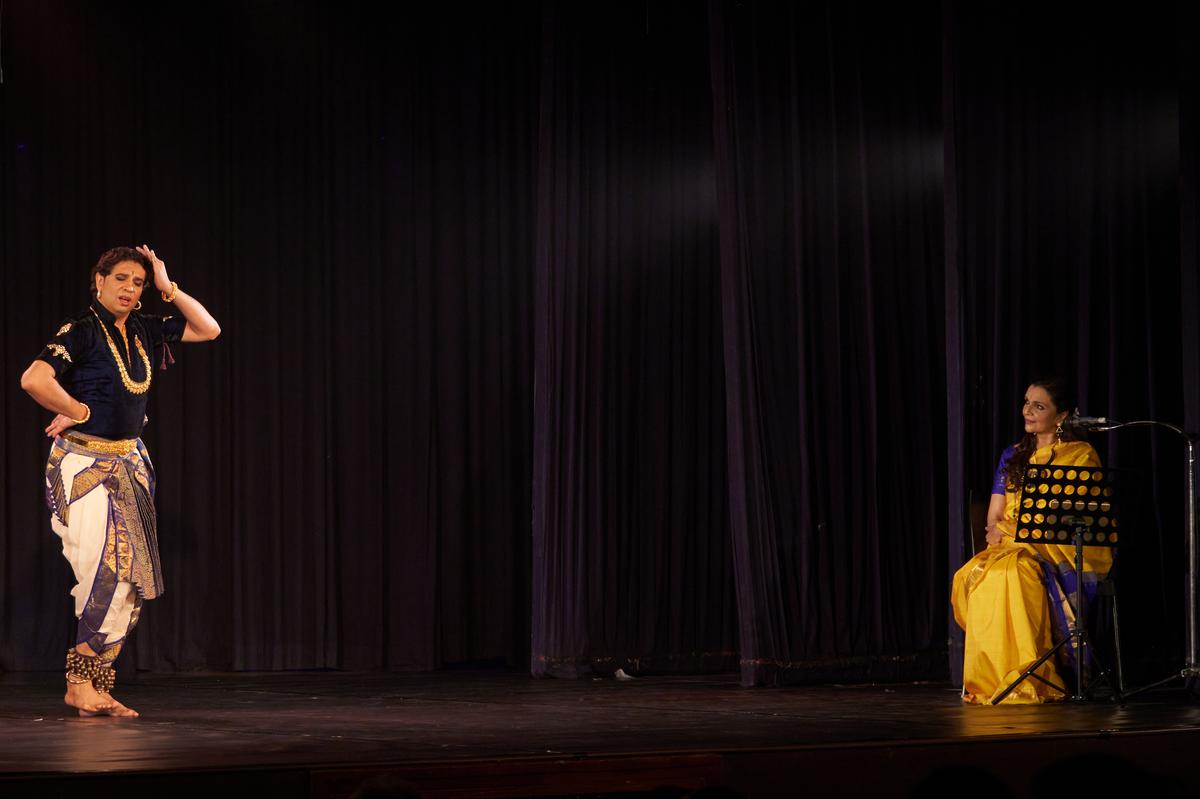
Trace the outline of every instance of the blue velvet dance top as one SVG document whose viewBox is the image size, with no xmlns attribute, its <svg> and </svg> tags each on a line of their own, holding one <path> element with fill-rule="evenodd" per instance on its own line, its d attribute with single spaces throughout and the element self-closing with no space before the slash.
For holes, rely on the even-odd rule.
<svg viewBox="0 0 1200 799">
<path fill-rule="evenodd" d="M 187 321 L 180 317 L 167 317 L 131 312 L 126 320 L 124 337 L 115 324 L 115 317 L 97 301 L 83 313 L 65 322 L 37 357 L 53 367 L 58 381 L 71 396 L 90 407 L 91 415 L 87 422 L 69 429 L 109 439 L 132 439 L 140 437 L 146 418 L 145 414 L 156 348 L 164 347 L 160 357 L 164 367 L 169 354 L 165 344 L 181 340 Z"/>
</svg>

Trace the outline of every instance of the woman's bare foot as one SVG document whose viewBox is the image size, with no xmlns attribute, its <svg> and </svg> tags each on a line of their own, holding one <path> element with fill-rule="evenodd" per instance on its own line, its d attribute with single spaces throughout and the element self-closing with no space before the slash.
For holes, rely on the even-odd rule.
<svg viewBox="0 0 1200 799">
<path fill-rule="evenodd" d="M 103 713 L 114 717 L 135 718 L 140 715 L 138 712 L 124 705 L 118 701 L 109 694 L 99 694 L 111 702 L 111 706 L 106 710 Z M 81 710 L 79 715 L 99 715 L 95 713 L 87 713 Z"/>
<path fill-rule="evenodd" d="M 86 643 L 80 643 L 67 652 L 67 686 L 64 701 L 70 707 L 76 708 L 80 716 L 108 715 L 118 717 L 138 717 L 138 713 L 113 698 L 109 692 L 114 682 L 115 674 L 112 664 L 122 649 L 119 644 L 105 650 L 103 655 L 98 654 Z M 106 690 L 100 690 L 97 685 L 103 685 Z"/>
<path fill-rule="evenodd" d="M 100 715 L 107 715 L 119 717 L 138 717 L 138 713 L 115 700 L 110 694 L 99 693 L 89 681 L 77 684 L 68 683 L 64 700 L 67 705 L 77 709 L 80 716 L 90 717 Z"/>
<path fill-rule="evenodd" d="M 112 706 L 113 702 L 112 697 L 97 692 L 90 681 L 74 683 L 68 681 L 64 698 L 65 703 L 69 706 L 78 709 L 81 715 L 94 715 L 107 712 Z"/>
</svg>

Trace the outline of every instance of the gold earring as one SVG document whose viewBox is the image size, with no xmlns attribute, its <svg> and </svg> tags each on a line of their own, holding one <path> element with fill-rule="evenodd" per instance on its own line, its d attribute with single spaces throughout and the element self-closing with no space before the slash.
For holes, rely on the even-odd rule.
<svg viewBox="0 0 1200 799">
<path fill-rule="evenodd" d="M 1056 439 L 1061 441 L 1062 436 L 1064 431 L 1061 422 L 1058 422 L 1056 429 Z"/>
</svg>

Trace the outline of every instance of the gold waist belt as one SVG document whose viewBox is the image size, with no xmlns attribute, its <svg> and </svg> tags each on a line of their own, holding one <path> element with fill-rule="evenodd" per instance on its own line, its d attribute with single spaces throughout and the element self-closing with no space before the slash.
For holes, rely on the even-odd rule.
<svg viewBox="0 0 1200 799">
<path fill-rule="evenodd" d="M 129 455 L 136 447 L 137 439 L 121 440 L 105 440 L 84 438 L 80 436 L 64 433 L 63 438 L 75 445 L 100 454 L 115 455 L 124 457 Z"/>
</svg>

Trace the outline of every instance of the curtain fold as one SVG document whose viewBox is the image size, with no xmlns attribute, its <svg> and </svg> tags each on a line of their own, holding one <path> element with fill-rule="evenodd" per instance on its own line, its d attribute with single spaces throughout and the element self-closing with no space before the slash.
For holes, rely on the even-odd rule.
<svg viewBox="0 0 1200 799">
<path fill-rule="evenodd" d="M 1200 12 L 1191 4 L 1177 4 L 1179 79 L 1180 237 L 1181 288 L 1179 310 L 1181 315 L 1183 419 L 1185 429 L 1193 434 L 1200 431 L 1200 309 L 1200 61 L 1190 35 L 1200 21 Z M 1200 552 L 1194 552 L 1189 566 L 1200 577 Z M 1191 474 L 1196 485 L 1200 485 L 1200 464 L 1193 464 Z M 1180 519 L 1187 524 L 1186 508 Z"/>
<path fill-rule="evenodd" d="M 724 412 L 719 332 L 714 186 L 708 125 L 712 110 L 705 76 L 704 17 L 691 3 L 617 3 L 599 17 L 557 3 L 545 6 L 540 101 L 536 288 L 532 672 L 537 675 L 611 674 L 617 668 L 646 671 L 713 671 L 732 667 L 736 650 L 725 493 Z"/>
<path fill-rule="evenodd" d="M 879 13 L 855 5 L 715 2 L 709 4 L 721 240 L 721 274 L 729 455 L 729 490 L 744 684 L 769 683 L 831 671 L 865 674 L 930 670 L 921 657 L 939 651 L 945 616 L 940 535 L 944 513 L 945 384 L 941 324 L 942 243 L 939 26 L 934 8 Z"/>
<path fill-rule="evenodd" d="M 1133 20 L 1096 15 L 1082 2 L 1049 8 L 1031 4 L 985 3 L 947 15 L 947 39 L 955 43 L 953 117 L 945 133 L 954 139 L 955 169 L 946 175 L 947 191 L 957 193 L 957 236 L 962 280 L 957 298 L 964 322 L 960 338 L 966 374 L 964 480 L 974 496 L 986 497 L 999 453 L 1020 436 L 1019 403 L 1027 384 L 1037 377 L 1061 373 L 1077 382 L 1082 413 L 1124 419 L 1182 420 L 1181 337 L 1181 314 L 1174 297 L 1187 286 L 1180 274 L 1178 66 L 1174 48 L 1163 48 L 1164 34 L 1175 27 L 1175 8 L 1164 4 L 1149 6 Z M 1137 503 L 1128 504 L 1131 532 L 1120 552 L 1122 613 L 1129 619 L 1166 619 L 1165 624 L 1126 625 L 1126 651 L 1162 657 L 1174 648 L 1179 629 L 1182 485 L 1178 441 L 1170 435 L 1139 429 L 1092 436 L 1106 465 L 1136 468 Z M 1039 15 L 1039 26 L 1027 25 L 1031 13 Z"/>
<path fill-rule="evenodd" d="M 974 495 L 960 476 L 965 474 L 967 410 L 965 405 L 964 336 L 962 243 L 959 238 L 960 224 L 960 188 L 955 178 L 959 173 L 958 132 L 959 128 L 959 40 L 950 34 L 956 27 L 957 4 L 944 2 L 941 22 L 943 67 L 942 84 L 943 157 L 944 173 L 943 196 L 944 273 L 947 431 L 946 435 L 947 513 L 947 556 L 945 585 L 951 585 L 954 574 L 973 553 L 970 505 L 990 498 Z M 951 682 L 961 685 L 965 648 L 964 632 L 950 615 L 947 620 L 947 644 Z"/>
<path fill-rule="evenodd" d="M 1193 432 L 1200 431 L 1200 313 L 1196 313 L 1200 306 L 1200 59 L 1188 33 L 1200 20 L 1200 13 L 1191 5 L 1179 4 L 1178 34 L 1179 82 L 1179 109 L 1181 262 L 1182 370 L 1185 428 Z"/>
</svg>

